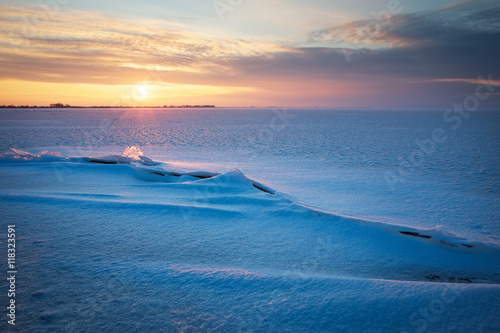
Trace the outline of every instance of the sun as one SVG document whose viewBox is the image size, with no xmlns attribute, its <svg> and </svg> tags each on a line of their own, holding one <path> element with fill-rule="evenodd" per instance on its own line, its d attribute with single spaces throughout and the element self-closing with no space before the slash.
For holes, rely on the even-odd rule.
<svg viewBox="0 0 500 333">
<path fill-rule="evenodd" d="M 134 98 L 132 99 L 138 102 L 143 102 L 147 100 L 147 98 L 148 100 L 149 90 L 146 85 L 142 84 L 138 84 L 134 86 L 131 93 L 131 97 Z"/>
<path fill-rule="evenodd" d="M 140 95 L 142 98 L 146 98 L 148 94 L 148 91 L 146 87 L 144 86 L 140 86 L 139 88 L 138 86 L 138 91 Z"/>
</svg>

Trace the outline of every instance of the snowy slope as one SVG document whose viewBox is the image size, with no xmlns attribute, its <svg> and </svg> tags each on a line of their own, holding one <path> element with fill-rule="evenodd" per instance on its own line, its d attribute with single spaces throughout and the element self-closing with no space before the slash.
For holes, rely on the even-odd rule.
<svg viewBox="0 0 500 333">
<path fill-rule="evenodd" d="M 4 226 L 16 223 L 19 249 L 19 276 L 20 332 L 85 331 L 259 331 L 263 332 L 360 331 L 499 331 L 498 311 L 500 303 L 500 251 L 497 243 L 457 237 L 440 228 L 425 230 L 341 216 L 316 210 L 296 203 L 287 196 L 252 180 L 235 168 L 224 173 L 179 171 L 172 165 L 154 162 L 136 149 L 125 154 L 100 157 L 72 158 L 53 153 L 33 154 L 17 150 L 0 158 L 0 201 Z M 4 280 L 0 288 L 8 287 Z"/>
</svg>

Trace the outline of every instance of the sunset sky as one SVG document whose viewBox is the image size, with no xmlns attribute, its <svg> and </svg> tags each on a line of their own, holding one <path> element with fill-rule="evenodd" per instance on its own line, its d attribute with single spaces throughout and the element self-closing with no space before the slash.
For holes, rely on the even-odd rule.
<svg viewBox="0 0 500 333">
<path fill-rule="evenodd" d="M 218 106 L 425 107 L 445 107 L 461 102 L 474 91 L 481 77 L 492 77 L 496 92 L 481 106 L 492 107 L 500 105 L 500 5 L 499 1 L 395 0 L 340 1 L 336 0 L 193 0 L 174 1 L 87 0 L 0 1 L 0 104 L 15 104 L 44 105 L 59 102 L 75 105 L 151 105 L 214 104 Z"/>
</svg>

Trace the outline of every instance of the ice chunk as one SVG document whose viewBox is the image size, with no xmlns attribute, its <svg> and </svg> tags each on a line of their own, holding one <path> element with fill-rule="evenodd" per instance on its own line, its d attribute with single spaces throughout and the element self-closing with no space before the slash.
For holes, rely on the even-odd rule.
<svg viewBox="0 0 500 333">
<path fill-rule="evenodd" d="M 18 155 L 16 156 L 23 157 L 35 157 L 38 155 L 35 155 L 29 152 L 14 148 L 11 148 L 12 151 Z M 10 154 L 10 155 L 14 155 L 11 151 Z M 7 154 L 9 154 L 8 152 Z"/>
<path fill-rule="evenodd" d="M 49 151 L 45 150 L 38 154 L 34 154 L 26 151 L 14 148 L 11 148 L 11 151 L 5 152 L 7 153 L 0 154 L 0 158 L 10 160 L 17 160 L 28 161 L 32 160 L 39 161 L 44 161 L 59 160 L 63 158 L 60 152 Z"/>
<path fill-rule="evenodd" d="M 61 153 L 59 152 L 50 151 L 44 150 L 38 155 L 41 157 L 56 157 L 61 158 L 63 157 Z"/>
<path fill-rule="evenodd" d="M 130 164 L 136 162 L 148 166 L 153 166 L 158 164 L 149 158 L 145 156 L 143 152 L 139 147 L 135 146 L 127 147 L 121 155 L 113 155 L 98 157 L 84 158 L 85 161 L 96 163 L 109 164 Z"/>
<path fill-rule="evenodd" d="M 135 146 L 130 146 L 125 149 L 121 156 L 127 158 L 129 158 L 135 160 L 140 160 L 142 155 L 143 157 L 144 155 L 144 154 L 142 150 L 139 147 Z"/>
<path fill-rule="evenodd" d="M 150 166 L 158 164 L 152 160 L 144 155 L 143 151 L 138 147 L 136 146 L 130 146 L 125 149 L 121 156 L 128 159 L 131 159 L 145 165 L 150 165 Z"/>
<path fill-rule="evenodd" d="M 158 164 L 149 158 L 145 156 L 139 156 L 140 160 L 139 162 L 142 164 L 146 165 L 151 166 L 157 165 Z"/>
</svg>

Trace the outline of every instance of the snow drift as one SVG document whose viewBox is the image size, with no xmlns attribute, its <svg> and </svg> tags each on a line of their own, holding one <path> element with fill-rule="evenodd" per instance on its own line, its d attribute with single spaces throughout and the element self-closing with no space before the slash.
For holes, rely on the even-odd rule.
<svg viewBox="0 0 500 333">
<path fill-rule="evenodd" d="M 450 321 L 455 321 L 459 328 L 498 327 L 496 316 L 484 304 L 498 304 L 500 293 L 500 252 L 497 244 L 459 238 L 439 227 L 425 230 L 342 216 L 300 205 L 270 188 L 246 177 L 241 171 L 234 169 L 223 173 L 197 172 L 181 172 L 147 158 L 137 147 L 130 147 L 123 154 L 100 157 L 64 157 L 56 153 L 36 154 L 15 150 L 0 157 L 1 183 L 0 200 L 5 220 L 18 225 L 22 245 L 20 271 L 27 271 L 19 301 L 26 306 L 23 315 L 27 328 L 48 331 L 58 328 L 71 329 L 80 325 L 113 331 L 109 317 L 133 331 L 135 319 L 141 318 L 147 329 L 259 331 L 276 331 L 286 329 L 299 331 L 360 330 L 389 327 L 393 330 L 413 330 L 433 324 L 435 328 L 449 328 Z M 417 310 L 437 300 L 445 306 L 454 306 L 462 311 L 440 311 L 444 322 L 427 320 Z M 384 327 L 391 316 L 400 319 Z M 58 284 L 52 282 L 53 272 L 57 272 Z"/>
</svg>

